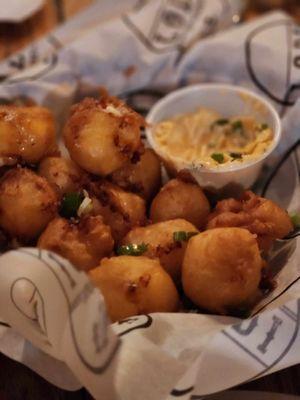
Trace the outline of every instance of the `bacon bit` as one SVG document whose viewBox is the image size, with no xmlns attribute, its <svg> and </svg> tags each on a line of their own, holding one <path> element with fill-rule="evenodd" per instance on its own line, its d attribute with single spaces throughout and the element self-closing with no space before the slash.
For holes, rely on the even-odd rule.
<svg viewBox="0 0 300 400">
<path fill-rule="evenodd" d="M 156 248 L 156 256 L 159 257 L 164 256 L 162 255 L 168 254 L 173 250 L 177 248 L 181 248 L 182 247 L 182 243 L 180 242 L 173 242 L 165 246 L 160 246 L 159 244 Z"/>
<path fill-rule="evenodd" d="M 137 283 L 133 281 L 130 281 L 126 283 L 126 289 L 127 293 L 131 294 L 136 292 L 137 288 L 138 288 L 138 284 Z"/>
<path fill-rule="evenodd" d="M 128 213 L 124 212 L 122 214 L 121 212 L 122 218 L 123 216 L 124 221 L 129 223 L 130 221 L 130 217 Z"/>
<path fill-rule="evenodd" d="M 123 71 L 124 76 L 128 78 L 132 76 L 136 71 L 137 70 L 136 66 L 132 65 L 130 66 L 129 66 L 125 69 Z"/>
<path fill-rule="evenodd" d="M 139 162 L 140 160 L 141 153 L 137 151 L 135 151 L 132 156 L 130 162 L 131 160 L 131 163 L 135 164 Z"/>
<path fill-rule="evenodd" d="M 118 207 L 114 204 L 109 204 L 109 208 L 111 212 L 115 213 L 119 212 L 119 211 Z"/>
<path fill-rule="evenodd" d="M 129 122 L 127 117 L 126 119 L 126 116 L 123 116 L 119 124 L 119 128 L 122 129 L 126 128 L 126 127 L 131 124 Z"/>
<path fill-rule="evenodd" d="M 145 189 L 143 184 L 140 182 L 132 183 L 128 182 L 127 189 L 132 192 L 135 193 L 141 194 L 145 193 Z"/>
<path fill-rule="evenodd" d="M 99 196 L 97 196 L 103 207 L 104 206 L 108 206 L 110 201 L 109 194 L 103 190 L 99 189 L 101 190 L 96 194 Z"/>
<path fill-rule="evenodd" d="M 44 181 L 43 183 L 41 182 L 35 182 L 34 184 L 36 189 L 39 191 L 44 191 L 45 189 Z"/>
<path fill-rule="evenodd" d="M 151 275 L 150 274 L 146 274 L 144 275 L 139 278 L 139 282 L 145 287 L 147 287 L 149 284 L 151 279 Z"/>
<path fill-rule="evenodd" d="M 118 147 L 119 145 L 120 139 L 118 133 L 115 133 L 113 139 L 115 146 Z"/>
<path fill-rule="evenodd" d="M 270 271 L 269 272 L 267 268 L 263 268 L 261 274 L 261 278 L 259 286 L 260 290 L 264 293 L 262 294 L 267 294 L 274 290 L 276 288 L 277 284 L 277 283 L 274 278 L 272 278 Z"/>
<path fill-rule="evenodd" d="M 130 156 L 132 152 L 131 146 L 130 144 L 126 144 L 123 146 L 118 146 L 120 150 L 120 152 L 124 154 L 125 155 Z"/>
</svg>

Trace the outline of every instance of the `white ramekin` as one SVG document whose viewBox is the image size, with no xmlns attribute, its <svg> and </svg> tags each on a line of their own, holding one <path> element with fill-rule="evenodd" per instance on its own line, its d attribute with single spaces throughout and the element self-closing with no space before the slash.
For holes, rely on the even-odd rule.
<svg viewBox="0 0 300 400">
<path fill-rule="evenodd" d="M 146 130 L 146 134 L 149 144 L 164 162 L 168 169 L 173 171 L 188 170 L 191 174 L 201 186 L 210 190 L 220 190 L 231 185 L 237 185 L 245 189 L 250 187 L 254 183 L 257 178 L 265 160 L 273 151 L 279 142 L 281 135 L 281 122 L 278 113 L 271 104 L 262 97 L 255 93 L 242 87 L 222 84 L 199 84 L 185 87 L 172 92 L 157 102 L 151 109 L 146 118 L 148 125 Z M 189 163 L 165 153 L 156 142 L 153 133 L 153 128 L 156 123 L 171 117 L 177 114 L 193 111 L 200 107 L 209 108 L 216 111 L 223 117 L 229 117 L 245 115 L 253 116 L 259 122 L 267 123 L 273 131 L 274 137 L 273 142 L 266 152 L 258 158 L 250 162 L 235 163 L 211 167 Z"/>
</svg>

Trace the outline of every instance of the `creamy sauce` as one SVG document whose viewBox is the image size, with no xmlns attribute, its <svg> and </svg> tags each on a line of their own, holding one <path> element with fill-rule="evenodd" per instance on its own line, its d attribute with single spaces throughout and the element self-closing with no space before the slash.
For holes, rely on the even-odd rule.
<svg viewBox="0 0 300 400">
<path fill-rule="evenodd" d="M 273 140 L 273 133 L 267 124 L 256 121 L 252 116 L 238 116 L 229 118 L 225 118 L 214 111 L 209 109 L 200 108 L 194 112 L 178 115 L 168 120 L 165 120 L 157 124 L 154 128 L 154 138 L 162 151 L 170 155 L 191 163 L 200 163 L 207 166 L 228 165 L 228 163 L 238 163 L 250 161 L 259 157 L 268 149 Z"/>
</svg>

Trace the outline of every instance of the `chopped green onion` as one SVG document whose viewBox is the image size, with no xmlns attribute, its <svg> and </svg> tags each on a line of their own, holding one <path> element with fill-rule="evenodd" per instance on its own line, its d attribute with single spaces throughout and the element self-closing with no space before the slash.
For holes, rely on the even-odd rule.
<svg viewBox="0 0 300 400">
<path fill-rule="evenodd" d="M 93 204 L 92 200 L 89 196 L 89 194 L 84 188 L 83 190 L 83 194 L 84 198 L 77 211 L 78 218 L 79 217 L 91 213 L 93 209 Z"/>
<path fill-rule="evenodd" d="M 222 118 L 217 120 L 212 124 L 217 125 L 225 125 L 229 123 L 229 120 L 225 118 Z"/>
<path fill-rule="evenodd" d="M 260 131 L 263 131 L 269 128 L 268 124 L 267 123 L 263 123 L 258 126 L 260 127 L 258 127 Z"/>
<path fill-rule="evenodd" d="M 238 120 L 231 122 L 232 130 L 235 132 L 242 134 L 244 133 L 244 127 L 242 121 Z"/>
<path fill-rule="evenodd" d="M 300 228 L 300 214 L 295 212 L 295 213 L 290 214 L 290 218 L 295 228 Z"/>
<path fill-rule="evenodd" d="M 77 217 L 77 211 L 84 199 L 84 195 L 82 193 L 76 192 L 71 192 L 64 195 L 61 203 L 60 212 L 61 215 L 66 218 Z"/>
<path fill-rule="evenodd" d="M 89 197 L 84 197 L 84 199 L 80 205 L 77 211 L 77 215 L 80 217 L 84 215 L 89 214 L 93 209 L 93 203 L 91 198 Z"/>
<path fill-rule="evenodd" d="M 177 231 L 173 233 L 173 239 L 175 242 L 188 241 L 192 236 L 197 235 L 198 232 L 191 232 L 181 231 Z"/>
<path fill-rule="evenodd" d="M 222 153 L 213 153 L 212 155 L 211 153 L 211 158 L 213 159 L 217 162 L 221 164 L 224 163 L 225 159 L 224 161 L 224 154 Z"/>
<path fill-rule="evenodd" d="M 146 252 L 148 248 L 148 245 L 144 243 L 140 243 L 142 244 L 131 244 L 120 246 L 118 247 L 116 251 L 117 255 L 124 255 L 135 256 L 139 256 Z"/>
<path fill-rule="evenodd" d="M 242 154 L 241 153 L 231 152 L 229 154 L 231 158 L 236 159 L 240 159 L 242 158 Z"/>
</svg>

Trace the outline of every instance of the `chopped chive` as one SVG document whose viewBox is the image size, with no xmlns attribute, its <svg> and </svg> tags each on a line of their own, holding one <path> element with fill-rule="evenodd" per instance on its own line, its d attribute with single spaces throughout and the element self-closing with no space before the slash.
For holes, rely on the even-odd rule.
<svg viewBox="0 0 300 400">
<path fill-rule="evenodd" d="M 229 120 L 225 118 L 222 118 L 217 120 L 212 124 L 215 125 L 221 125 L 219 126 L 225 125 L 229 123 Z"/>
<path fill-rule="evenodd" d="M 235 132 L 242 134 L 244 133 L 244 127 L 242 121 L 238 120 L 231 122 L 232 130 Z"/>
<path fill-rule="evenodd" d="M 78 218 L 79 217 L 81 217 L 83 215 L 90 214 L 93 209 L 93 203 L 91 198 L 89 197 L 84 197 L 84 199 L 80 205 L 77 211 Z"/>
<path fill-rule="evenodd" d="M 229 154 L 231 158 L 236 159 L 240 159 L 242 158 L 242 154 L 241 153 L 231 152 Z"/>
<path fill-rule="evenodd" d="M 263 123 L 258 126 L 260 127 L 258 127 L 260 131 L 263 131 L 269 128 L 268 124 L 267 123 Z"/>
<path fill-rule="evenodd" d="M 62 199 L 60 210 L 60 215 L 66 218 L 78 217 L 77 216 L 77 211 L 81 204 L 84 199 L 84 195 L 82 193 L 78 192 L 72 192 L 65 194 Z"/>
<path fill-rule="evenodd" d="M 224 161 L 224 154 L 222 153 L 213 153 L 212 155 L 211 153 L 211 158 L 213 159 L 217 162 L 221 164 L 224 163 L 225 159 Z"/>
<path fill-rule="evenodd" d="M 198 232 L 191 232 L 181 231 L 177 231 L 173 233 L 173 239 L 175 242 L 188 241 L 192 236 L 197 235 Z"/>
<path fill-rule="evenodd" d="M 290 218 L 294 226 L 294 228 L 300 228 L 300 214 L 295 212 L 290 214 Z"/>
<path fill-rule="evenodd" d="M 229 124 L 229 120 L 225 118 L 220 118 L 222 119 L 219 119 L 215 121 L 211 124 L 211 129 L 214 129 L 215 126 L 223 126 Z"/>
<path fill-rule="evenodd" d="M 116 251 L 117 255 L 122 255 L 139 256 L 146 252 L 148 248 L 148 245 L 144 243 L 140 243 L 142 244 L 131 244 L 120 246 L 118 247 Z"/>
</svg>

